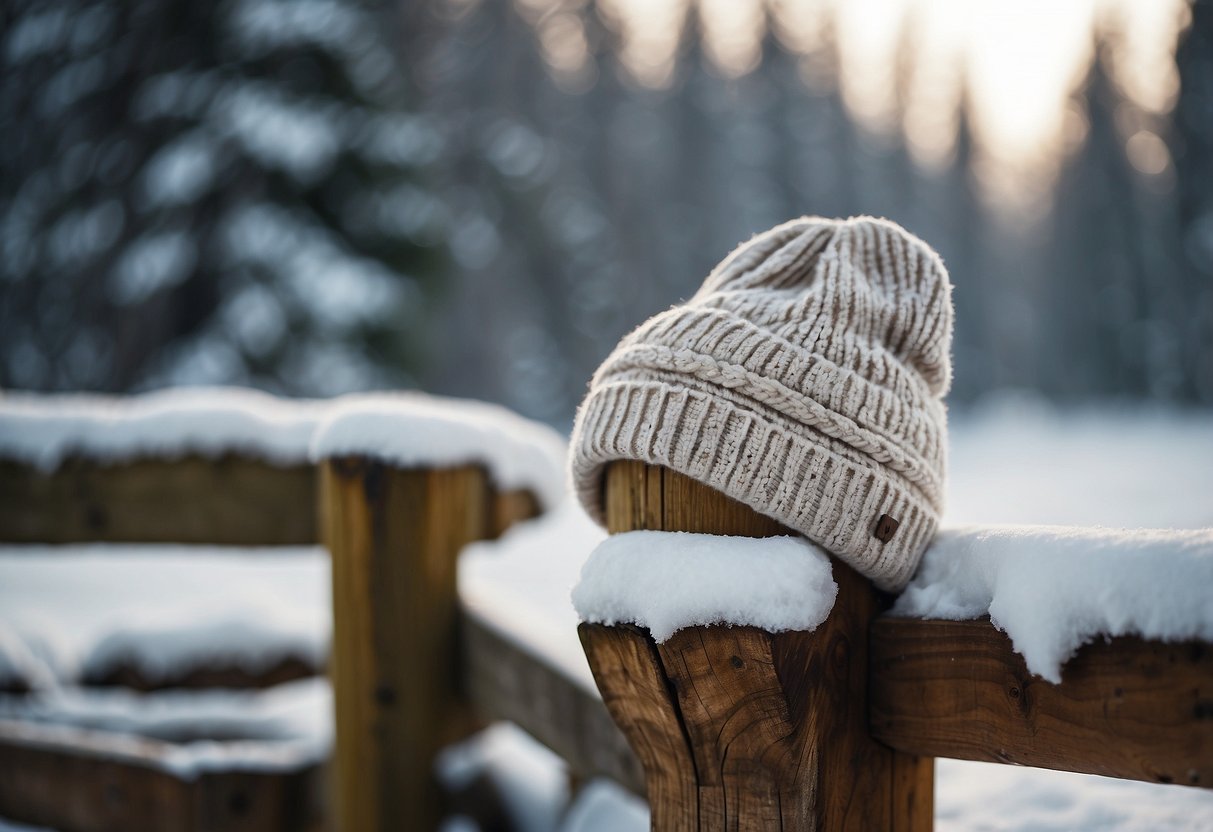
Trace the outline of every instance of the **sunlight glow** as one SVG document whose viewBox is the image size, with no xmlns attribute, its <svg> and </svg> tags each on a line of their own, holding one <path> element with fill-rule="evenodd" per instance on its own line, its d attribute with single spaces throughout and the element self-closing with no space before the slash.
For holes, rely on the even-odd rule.
<svg viewBox="0 0 1213 832">
<path fill-rule="evenodd" d="M 906 0 L 855 0 L 834 3 L 841 89 L 844 102 L 862 125 L 875 132 L 886 132 L 897 124 L 897 103 L 899 38 L 907 6 Z"/>
<path fill-rule="evenodd" d="M 726 79 L 742 76 L 759 66 L 766 25 L 772 25 L 782 45 L 804 56 L 806 81 L 820 89 L 822 77 L 836 83 L 848 110 L 862 127 L 875 134 L 903 133 L 911 157 L 925 167 L 943 166 L 952 158 L 962 106 L 966 106 L 973 137 L 974 167 L 980 181 L 995 198 L 1028 201 L 1050 185 L 1063 157 L 1086 136 L 1086 119 L 1072 101 L 1092 66 L 1096 33 L 1105 39 L 1113 81 L 1145 118 L 1168 112 L 1179 89 L 1173 49 L 1189 15 L 1186 0 L 966 0 L 600 0 L 606 24 L 620 37 L 619 60 L 630 76 L 643 87 L 665 88 L 675 81 L 690 8 L 698 12 L 706 55 L 712 69 Z M 556 73 L 581 73 L 589 57 L 584 31 L 565 10 L 582 0 L 515 0 L 534 14 L 544 54 Z M 1121 131 L 1131 163 L 1146 173 L 1167 166 L 1165 143 L 1140 123 L 1128 121 Z"/>
<path fill-rule="evenodd" d="M 735 77 L 747 74 L 759 65 L 761 58 L 761 45 L 766 26 L 763 4 L 760 0 L 701 0 L 702 23 L 708 56 L 714 65 L 727 77 Z"/>
<path fill-rule="evenodd" d="M 642 85 L 657 88 L 667 87 L 673 80 L 679 44 L 687 14 L 688 0 L 601 0 L 600 7 L 622 39 L 620 61 Z"/>
</svg>

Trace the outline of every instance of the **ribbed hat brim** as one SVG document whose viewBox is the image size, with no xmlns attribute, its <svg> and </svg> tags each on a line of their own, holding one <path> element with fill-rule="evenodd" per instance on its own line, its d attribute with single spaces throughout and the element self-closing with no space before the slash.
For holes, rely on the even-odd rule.
<svg viewBox="0 0 1213 832">
<path fill-rule="evenodd" d="M 582 405 L 572 440 L 572 477 L 581 502 L 597 522 L 604 523 L 602 484 L 605 464 L 627 458 L 670 468 L 722 492 L 759 512 L 779 520 L 840 557 L 882 589 L 897 592 L 908 582 L 936 528 L 937 515 L 914 494 L 913 488 L 862 455 L 848 454 L 840 444 L 812 428 L 793 430 L 723 396 L 666 381 L 633 378 L 596 384 Z M 886 514 L 897 519 L 899 526 L 889 542 L 881 542 L 874 534 L 876 519 Z"/>
</svg>

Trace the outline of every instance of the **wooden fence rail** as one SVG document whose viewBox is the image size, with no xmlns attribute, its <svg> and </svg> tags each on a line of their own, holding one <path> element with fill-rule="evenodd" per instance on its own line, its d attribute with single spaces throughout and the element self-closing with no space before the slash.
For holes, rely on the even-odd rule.
<svg viewBox="0 0 1213 832">
<path fill-rule="evenodd" d="M 1085 645 L 1063 668 L 1063 684 L 1055 685 L 1031 675 L 1007 636 L 985 621 L 946 621 L 881 618 L 871 629 L 869 688 L 871 731 L 883 743 L 910 753 L 1065 770 L 1152 782 L 1213 787 L 1213 646 L 1196 642 L 1163 644 L 1126 636 Z"/>
<path fill-rule="evenodd" d="M 473 724 L 460 679 L 455 565 L 458 552 L 469 541 L 493 537 L 540 510 L 536 496 L 527 489 L 496 491 L 482 467 L 403 470 L 366 458 L 337 459 L 315 466 L 280 466 L 234 455 L 217 458 L 143 459 L 107 463 L 71 458 L 50 473 L 14 461 L 0 461 L 0 542 L 58 544 L 92 542 L 165 543 L 259 546 L 327 543 L 333 558 L 334 629 L 331 666 L 336 706 L 335 826 L 343 830 L 436 828 L 443 803 L 431 775 L 432 757 L 441 746 L 467 732 Z M 69 732 L 16 723 L 0 731 L 0 816 L 47 824 L 66 831 L 119 828 L 297 830 L 318 820 L 302 790 L 315 785 L 314 770 L 283 776 L 212 772 L 198 780 L 179 776 L 163 763 L 172 744 L 140 739 L 135 757 L 130 736 Z M 247 679 L 212 666 L 177 682 L 262 683 L 270 679 Z M 121 669 L 110 683 L 139 681 Z M 62 800 L 65 787 L 76 797 Z"/>
<path fill-rule="evenodd" d="M 308 465 L 279 466 L 258 459 L 229 455 L 213 459 L 191 456 L 173 460 L 148 458 L 119 462 L 102 462 L 79 458 L 67 459 L 54 472 L 44 472 L 23 463 L 0 460 L 0 542 L 65 544 L 93 542 L 170 543 L 262 546 L 310 544 L 317 540 L 315 467 Z"/>
</svg>

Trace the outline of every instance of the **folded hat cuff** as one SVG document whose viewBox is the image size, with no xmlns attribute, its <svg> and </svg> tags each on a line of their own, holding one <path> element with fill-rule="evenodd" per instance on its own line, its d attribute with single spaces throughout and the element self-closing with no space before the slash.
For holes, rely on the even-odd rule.
<svg viewBox="0 0 1213 832">
<path fill-rule="evenodd" d="M 596 384 L 579 411 L 572 439 L 572 476 L 576 493 L 588 513 L 599 523 L 604 523 L 603 489 L 604 465 L 615 460 L 636 460 L 672 469 L 725 494 L 799 532 L 872 580 L 881 590 L 898 591 L 910 580 L 937 526 L 938 515 L 913 493 L 911 485 L 876 463 L 866 465 L 835 450 L 829 437 L 806 425 L 792 430 L 719 394 L 661 381 L 632 378 Z M 886 542 L 876 537 L 876 525 L 885 514 L 898 524 Z"/>
</svg>

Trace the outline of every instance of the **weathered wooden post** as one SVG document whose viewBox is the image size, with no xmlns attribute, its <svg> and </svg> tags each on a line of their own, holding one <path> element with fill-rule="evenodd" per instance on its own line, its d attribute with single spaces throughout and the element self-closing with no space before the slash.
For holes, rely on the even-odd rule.
<svg viewBox="0 0 1213 832">
<path fill-rule="evenodd" d="M 866 579 L 835 559 L 834 576 L 840 588 L 831 616 L 814 632 L 769 633 L 750 627 L 700 627 L 684 629 L 659 646 L 640 627 L 581 625 L 583 644 L 607 707 L 644 764 L 653 830 L 929 830 L 933 819 L 933 760 L 898 753 L 870 738 L 867 722 L 868 624 L 879 610 L 879 598 Z M 674 471 L 625 460 L 608 466 L 604 494 L 609 532 L 650 529 L 763 537 L 793 533 L 782 525 Z"/>
<path fill-rule="evenodd" d="M 433 754 L 453 738 L 461 720 L 458 678 L 456 556 L 466 544 L 489 533 L 490 493 L 485 470 L 474 466 L 439 469 L 400 469 L 359 456 L 325 460 L 321 470 L 322 538 L 332 553 L 334 625 L 331 668 L 336 711 L 336 828 L 342 832 L 422 830 L 437 828 L 441 815 L 441 797 L 432 773 Z"/>
</svg>

